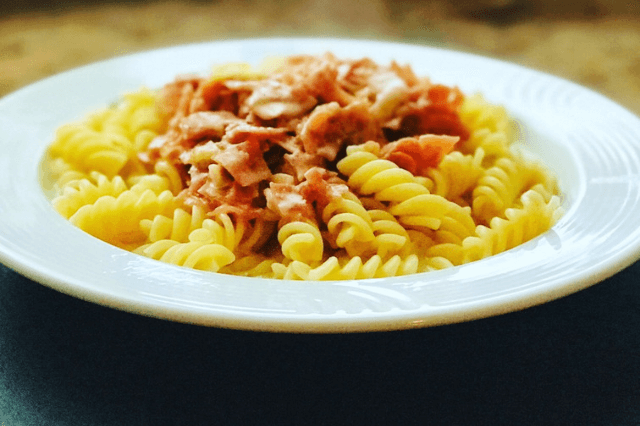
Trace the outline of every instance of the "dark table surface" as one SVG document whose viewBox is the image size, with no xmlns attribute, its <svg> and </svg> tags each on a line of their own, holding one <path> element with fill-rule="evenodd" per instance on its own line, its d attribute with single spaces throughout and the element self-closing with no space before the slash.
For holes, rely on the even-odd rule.
<svg viewBox="0 0 640 426">
<path fill-rule="evenodd" d="M 602 283 L 565 298 L 522 311 L 465 323 L 417 330 L 337 335 L 273 334 L 200 327 L 139 316 L 91 304 L 51 290 L 0 265 L 0 425 L 306 425 L 362 424 L 407 425 L 526 425 L 640 425 L 640 261 Z"/>
</svg>

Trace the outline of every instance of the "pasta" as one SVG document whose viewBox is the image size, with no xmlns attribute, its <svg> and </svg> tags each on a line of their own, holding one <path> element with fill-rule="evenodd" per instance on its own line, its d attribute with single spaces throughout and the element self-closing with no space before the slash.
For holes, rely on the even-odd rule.
<svg viewBox="0 0 640 426">
<path fill-rule="evenodd" d="M 480 94 L 466 96 L 456 88 L 432 83 L 427 77 L 417 77 L 408 66 L 381 66 L 368 59 L 342 60 L 328 53 L 320 56 L 303 55 L 269 60 L 256 68 L 244 63 L 215 66 L 212 75 L 180 77 L 157 90 L 142 89 L 125 95 L 120 102 L 59 128 L 49 148 L 47 165 L 54 209 L 76 227 L 108 243 L 145 257 L 183 267 L 239 276 L 314 281 L 368 279 L 427 272 L 469 263 L 509 250 L 549 230 L 562 215 L 561 197 L 554 175 L 540 163 L 513 148 L 514 135 L 506 108 L 488 103 Z"/>
<path fill-rule="evenodd" d="M 143 191 L 128 190 L 115 197 L 108 195 L 98 198 L 94 203 L 82 206 L 69 218 L 70 222 L 86 232 L 119 247 L 127 248 L 144 240 L 144 235 L 140 228 L 140 221 L 150 218 L 158 212 L 168 213 L 176 208 L 176 203 L 172 194 L 168 190 L 156 195 L 150 188 Z"/>
<path fill-rule="evenodd" d="M 380 278 L 411 274 L 418 272 L 418 257 L 413 254 L 404 259 L 397 254 L 385 261 L 378 255 L 372 256 L 364 262 L 359 256 L 348 258 L 339 258 L 334 255 L 318 266 L 314 267 L 304 262 L 294 261 L 288 264 L 277 263 L 271 266 L 276 278 L 286 279 L 319 280 L 340 280 L 357 279 Z"/>
<path fill-rule="evenodd" d="M 127 190 L 128 188 L 124 180 L 119 176 L 110 179 L 96 171 L 92 171 L 89 176 L 80 175 L 75 179 L 71 178 L 67 173 L 60 179 L 64 182 L 60 195 L 53 200 L 53 206 L 61 215 L 68 219 L 81 207 L 88 204 L 92 204 L 101 197 L 109 195 L 116 197 Z"/>
<path fill-rule="evenodd" d="M 484 155 L 499 157 L 509 155 L 510 136 L 510 131 L 509 118 L 506 111 L 503 107 L 487 103 L 481 95 L 477 94 L 466 98 L 460 109 L 460 117 L 471 130 L 469 138 L 461 143 L 458 149 L 465 154 L 473 154 L 478 148 L 482 148 Z"/>
<path fill-rule="evenodd" d="M 321 260 L 324 249 L 323 238 L 317 225 L 313 223 L 301 221 L 289 222 L 281 228 L 278 233 L 278 240 L 282 248 L 282 252 L 286 258 L 303 262 L 312 262 Z"/>
<path fill-rule="evenodd" d="M 463 240 L 465 262 L 476 260 L 502 252 L 528 241 L 546 230 L 557 221 L 561 212 L 559 208 L 559 197 L 553 196 L 547 200 L 537 187 L 526 192 L 520 197 L 522 207 L 505 209 L 504 217 L 494 217 L 491 221 L 489 227 L 479 225 L 475 235 Z"/>
<path fill-rule="evenodd" d="M 357 197 L 349 192 L 342 196 L 335 199 L 323 210 L 322 215 L 323 222 L 326 223 L 330 239 L 334 247 L 344 248 L 350 256 L 355 256 L 366 251 L 375 250 L 376 240 L 374 233 L 372 218 Z"/>
<path fill-rule="evenodd" d="M 135 252 L 151 258 L 176 265 L 197 269 L 216 272 L 222 267 L 232 263 L 235 259 L 235 255 L 227 248 L 221 244 L 198 241 L 193 241 L 185 243 L 181 243 L 174 240 L 160 240 L 160 241 L 139 247 Z"/>
<path fill-rule="evenodd" d="M 374 235 L 376 254 L 382 258 L 386 258 L 387 254 L 396 254 L 406 247 L 410 240 L 408 232 L 403 226 L 399 224 L 395 217 L 386 210 L 386 206 L 382 203 L 370 198 L 364 198 L 363 205 L 367 208 L 367 212 L 371 220 L 371 227 Z"/>
<path fill-rule="evenodd" d="M 483 162 L 484 158 L 484 150 L 481 148 L 477 148 L 474 154 L 465 155 L 458 151 L 451 152 L 445 156 L 437 168 L 432 168 L 428 170 L 427 175 L 433 182 L 433 193 L 453 201 L 459 204 L 467 203 L 463 196 L 473 190 L 481 176 L 484 174 Z"/>
<path fill-rule="evenodd" d="M 444 198 L 430 193 L 426 185 L 408 171 L 400 167 L 391 161 L 381 158 L 369 151 L 348 148 L 346 157 L 337 164 L 338 170 L 348 177 L 347 184 L 364 196 L 373 196 L 376 200 L 389 203 L 388 211 L 399 220 L 401 224 L 411 227 L 420 227 L 430 229 L 436 229 L 440 226 L 442 218 L 453 204 Z"/>
</svg>

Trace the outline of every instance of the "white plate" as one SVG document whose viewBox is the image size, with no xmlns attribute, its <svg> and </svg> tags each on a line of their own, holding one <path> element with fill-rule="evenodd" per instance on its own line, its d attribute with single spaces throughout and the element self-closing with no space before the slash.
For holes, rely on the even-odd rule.
<svg viewBox="0 0 640 426">
<path fill-rule="evenodd" d="M 117 58 L 69 71 L 24 88 L 0 100 L 0 171 L 0 260 L 13 269 L 56 290 L 106 306 L 176 321 L 242 329 L 305 332 L 334 332 L 401 329 L 463 321 L 513 311 L 561 297 L 603 280 L 640 258 L 640 119 L 598 94 L 564 80 L 507 63 L 458 52 L 402 44 L 334 39 L 258 39 L 218 42 L 175 47 Z M 458 86 L 466 93 L 481 91 L 490 102 L 503 104 L 521 125 L 528 148 L 538 154 L 559 176 L 566 214 L 549 232 L 515 249 L 481 261 L 441 271 L 389 279 L 340 282 L 294 282 L 236 277 L 190 270 L 143 258 L 103 243 L 70 225 L 52 209 L 39 183 L 39 163 L 56 127 L 112 102 L 122 94 L 144 86 L 159 87 L 183 72 L 207 74 L 214 63 L 241 61 L 257 63 L 265 56 L 301 53 L 321 54 L 329 50 L 342 58 L 370 57 L 380 63 L 410 63 L 417 74 L 429 76 L 435 82 Z"/>
</svg>

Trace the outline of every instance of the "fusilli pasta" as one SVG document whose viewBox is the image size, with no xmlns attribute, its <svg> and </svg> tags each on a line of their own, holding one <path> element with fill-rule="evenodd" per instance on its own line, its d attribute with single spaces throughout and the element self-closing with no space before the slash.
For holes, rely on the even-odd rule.
<svg viewBox="0 0 640 426">
<path fill-rule="evenodd" d="M 511 249 L 547 231 L 563 214 L 557 181 L 544 166 L 511 147 L 514 135 L 506 108 L 488 103 L 481 95 L 464 96 L 458 89 L 432 84 L 429 79 L 415 76 L 408 66 L 381 66 L 369 60 L 349 61 L 327 54 L 320 56 L 301 55 L 269 61 L 257 68 L 244 64 L 218 65 L 209 77 L 182 77 L 158 90 L 143 89 L 125 95 L 120 102 L 58 129 L 47 155 L 53 207 L 74 225 L 103 241 L 150 258 L 180 266 L 233 275 L 299 280 L 343 280 L 379 278 L 433 271 L 472 262 Z"/>
</svg>

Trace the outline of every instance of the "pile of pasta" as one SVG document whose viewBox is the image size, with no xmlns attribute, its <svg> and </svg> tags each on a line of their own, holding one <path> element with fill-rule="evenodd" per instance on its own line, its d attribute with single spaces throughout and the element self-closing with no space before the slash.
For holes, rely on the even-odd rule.
<svg viewBox="0 0 640 426">
<path fill-rule="evenodd" d="M 466 131 L 465 137 L 455 136 L 454 144 L 440 155 L 436 163 L 422 167 L 419 161 L 411 166 L 389 155 L 385 148 L 392 141 L 385 139 L 360 141 L 346 138 L 332 161 L 322 160 L 320 169 L 334 191 L 321 203 L 294 196 L 282 198 L 281 203 L 306 203 L 311 215 L 282 215 L 269 210 L 274 201 L 264 202 L 265 193 L 281 186 L 300 187 L 311 172 L 300 176 L 285 167 L 273 166 L 269 176 L 255 185 L 262 199 L 254 202 L 259 213 L 245 218 L 236 210 L 191 200 L 185 196 L 195 179 L 190 164 L 166 157 L 148 154 L 171 129 L 171 119 L 159 106 L 160 90 L 142 89 L 125 95 L 119 103 L 92 113 L 80 121 L 60 126 L 50 147 L 47 165 L 54 182 L 53 207 L 75 226 L 108 243 L 140 255 L 176 265 L 220 273 L 254 277 L 302 280 L 337 280 L 379 278 L 426 272 L 469 263 L 509 250 L 549 230 L 563 213 L 556 179 L 544 165 L 512 147 L 514 137 L 505 108 L 488 103 L 481 95 L 464 96 L 454 112 Z M 279 69 L 260 70 L 244 65 L 219 67 L 207 81 L 232 82 L 260 81 L 278 75 Z M 222 165 L 209 159 L 204 170 L 229 184 L 234 178 Z M 386 121 L 403 102 L 397 99 L 385 106 Z M 434 134 L 410 135 L 415 142 L 428 144 Z M 369 108 L 380 107 L 370 90 L 366 96 Z M 205 142 L 215 145 L 217 140 L 204 139 L 191 151 L 192 157 Z M 419 84 L 434 87 L 427 79 L 421 77 Z M 286 135 L 296 138 L 292 126 Z M 274 211 L 285 211 L 287 206 L 279 205 Z M 397 66 L 383 69 L 399 73 Z M 316 107 L 329 102 L 316 99 Z"/>
</svg>

